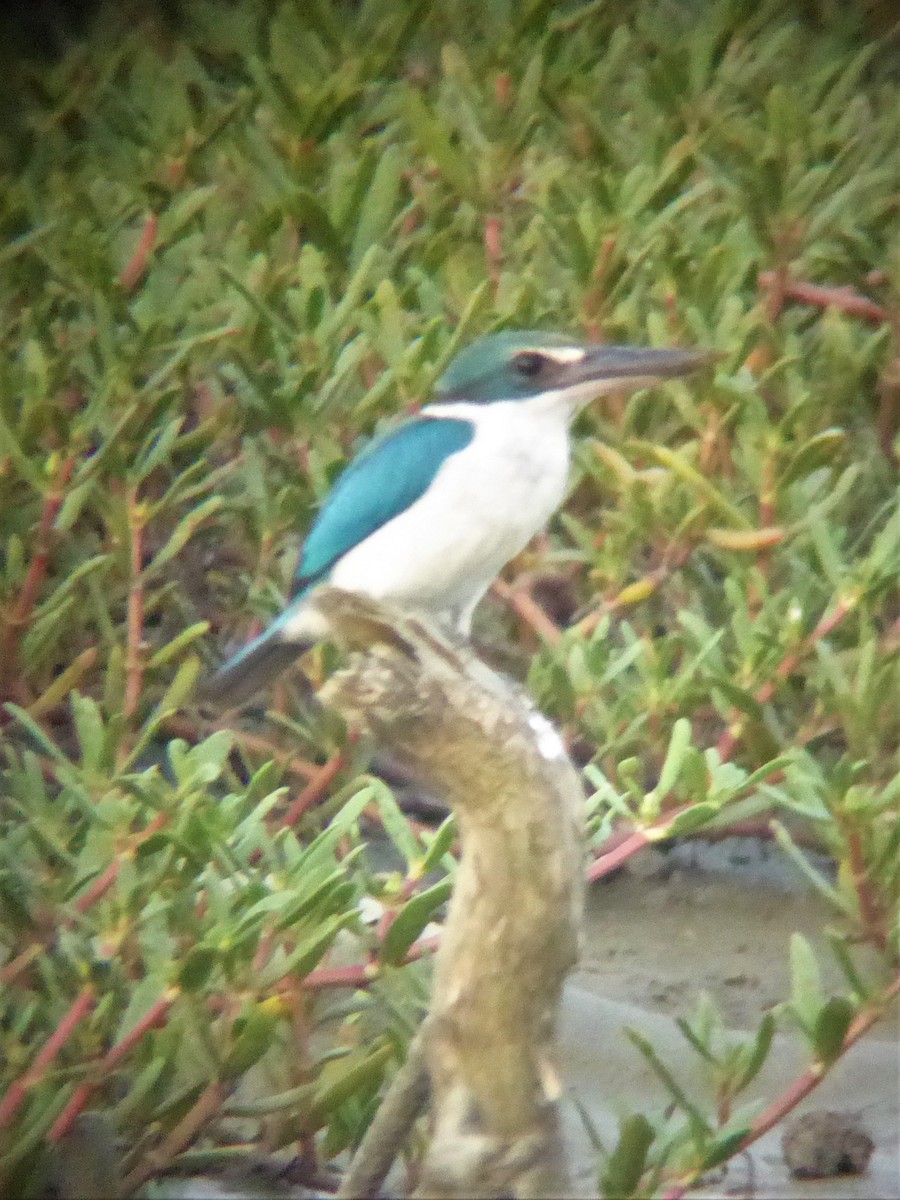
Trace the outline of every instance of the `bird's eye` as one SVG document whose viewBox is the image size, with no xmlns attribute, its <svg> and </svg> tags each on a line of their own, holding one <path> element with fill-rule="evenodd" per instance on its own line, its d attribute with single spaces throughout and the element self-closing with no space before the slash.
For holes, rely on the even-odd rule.
<svg viewBox="0 0 900 1200">
<path fill-rule="evenodd" d="M 526 378 L 534 378 L 543 370 L 546 361 L 543 355 L 536 352 L 525 351 L 516 355 L 512 361 L 512 366 L 517 373 Z"/>
</svg>

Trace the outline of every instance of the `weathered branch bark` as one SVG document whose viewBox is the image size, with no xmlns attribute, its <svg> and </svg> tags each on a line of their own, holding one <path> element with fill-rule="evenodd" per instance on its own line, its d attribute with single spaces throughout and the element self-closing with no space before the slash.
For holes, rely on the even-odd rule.
<svg viewBox="0 0 900 1200">
<path fill-rule="evenodd" d="M 424 1056 L 432 1093 L 432 1139 L 422 1168 L 420 1197 L 529 1197 L 570 1194 L 571 1187 L 559 1125 L 560 1083 L 556 1068 L 555 1025 L 562 984 L 577 955 L 582 906 L 584 859 L 581 786 L 557 735 L 518 686 L 494 674 L 466 648 L 419 621 L 330 588 L 316 598 L 340 639 L 358 654 L 325 688 L 322 698 L 355 725 L 363 727 L 450 803 L 456 814 L 463 853 L 435 970 L 433 1000 L 423 1028 Z"/>
</svg>

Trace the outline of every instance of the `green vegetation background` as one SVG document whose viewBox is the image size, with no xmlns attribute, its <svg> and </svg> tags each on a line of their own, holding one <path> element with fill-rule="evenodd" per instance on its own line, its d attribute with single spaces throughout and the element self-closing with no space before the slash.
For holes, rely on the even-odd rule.
<svg viewBox="0 0 900 1200">
<path fill-rule="evenodd" d="M 406 3 L 193 2 L 100 7 L 52 58 L 19 53 L 7 59 L 0 141 L 0 692 L 8 703 L 0 718 L 0 1175 L 15 1194 L 36 1194 L 83 1109 L 101 1110 L 122 1147 L 126 1191 L 172 1163 L 186 1168 L 296 1141 L 325 1160 L 360 1137 L 428 992 L 424 963 L 402 965 L 447 889 L 420 890 L 426 867 L 452 868 L 450 825 L 435 836 L 408 821 L 340 729 L 306 716 L 289 686 L 275 690 L 268 715 L 218 724 L 191 705 L 195 679 L 275 611 L 317 503 L 361 438 L 422 400 L 453 351 L 489 328 L 545 326 L 621 342 L 703 345 L 720 356 L 706 377 L 591 409 L 579 422 L 573 497 L 548 531 L 508 572 L 482 617 L 481 634 L 522 671 L 586 768 L 596 878 L 612 867 L 609 837 L 632 833 L 629 854 L 648 841 L 760 818 L 835 909 L 835 953 L 848 981 L 844 996 L 824 997 L 807 945 L 794 943 L 795 990 L 785 1011 L 809 1036 L 813 1061 L 833 1061 L 854 1018 L 873 1016 L 891 984 L 897 950 L 900 516 L 897 501 L 900 112 L 895 42 L 884 5 L 716 2 Z M 738 1066 L 720 1063 L 718 1100 L 631 1127 L 604 1175 L 610 1195 L 684 1177 L 735 1148 L 749 1123 L 732 1105 L 772 1032 L 766 1023 Z M 379 875 L 358 851 L 360 819 L 383 824 L 407 868 Z M 836 859 L 836 875 L 817 873 L 796 845 L 798 830 Z M 367 895 L 387 907 L 388 920 L 364 925 L 357 910 Z M 708 1050 L 717 1036 L 710 1013 L 693 1033 Z M 327 649 L 309 664 L 314 675 L 332 665 Z M 876 950 L 861 968 L 855 944 Z"/>
</svg>

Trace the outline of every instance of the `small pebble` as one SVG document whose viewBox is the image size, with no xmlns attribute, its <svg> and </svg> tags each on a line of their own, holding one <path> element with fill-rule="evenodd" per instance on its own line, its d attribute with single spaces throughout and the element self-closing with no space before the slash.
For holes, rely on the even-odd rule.
<svg viewBox="0 0 900 1200">
<path fill-rule="evenodd" d="M 845 1174 L 858 1175 L 866 1173 L 875 1143 L 853 1114 L 823 1110 L 814 1110 L 801 1115 L 787 1125 L 782 1137 L 782 1153 L 792 1175 L 797 1178 L 822 1178 Z"/>
</svg>

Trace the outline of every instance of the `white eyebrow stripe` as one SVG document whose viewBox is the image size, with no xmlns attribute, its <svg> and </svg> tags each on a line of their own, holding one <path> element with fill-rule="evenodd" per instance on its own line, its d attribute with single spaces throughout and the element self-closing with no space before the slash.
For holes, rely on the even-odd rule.
<svg viewBox="0 0 900 1200">
<path fill-rule="evenodd" d="M 542 347 L 535 348 L 535 352 L 560 364 L 570 364 L 578 362 L 584 359 L 586 355 L 586 350 L 578 347 L 555 347 L 553 348 Z"/>
</svg>

